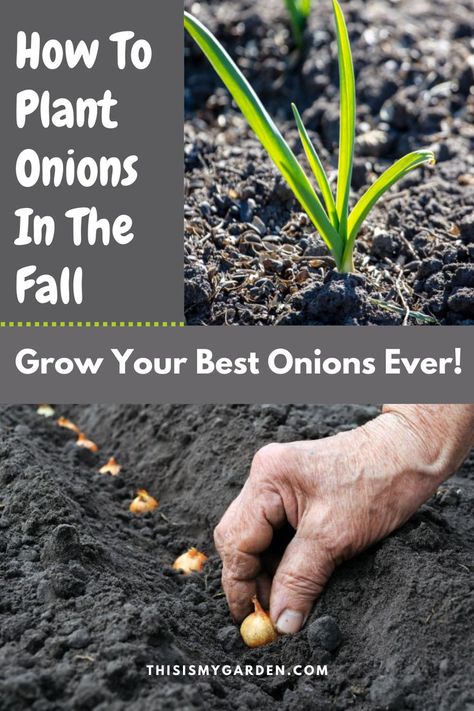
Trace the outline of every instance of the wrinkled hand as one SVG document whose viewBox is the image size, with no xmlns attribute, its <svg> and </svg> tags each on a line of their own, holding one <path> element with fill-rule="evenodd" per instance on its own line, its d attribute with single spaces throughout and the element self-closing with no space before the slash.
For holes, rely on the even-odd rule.
<svg viewBox="0 0 474 711">
<path fill-rule="evenodd" d="M 267 445 L 255 454 L 249 477 L 240 494 L 229 507 L 215 531 L 215 543 L 223 562 L 222 582 L 230 609 L 235 619 L 240 621 L 251 611 L 250 598 L 256 593 L 264 605 L 269 606 L 272 619 L 281 633 L 295 633 L 301 628 L 336 565 L 387 535 L 407 520 L 463 460 L 473 442 L 474 406 L 450 405 L 385 406 L 383 414 L 363 427 L 322 440 Z M 295 535 L 285 541 L 283 537 L 290 525 Z"/>
</svg>

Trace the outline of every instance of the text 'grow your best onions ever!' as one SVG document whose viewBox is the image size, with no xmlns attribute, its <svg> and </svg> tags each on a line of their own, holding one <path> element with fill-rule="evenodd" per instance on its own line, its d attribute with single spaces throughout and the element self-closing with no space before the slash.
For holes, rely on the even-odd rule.
<svg viewBox="0 0 474 711">
<path fill-rule="evenodd" d="M 262 357 L 253 351 L 244 356 L 232 357 L 216 357 L 211 349 L 197 348 L 192 357 L 184 356 L 180 357 L 167 355 L 145 356 L 136 354 L 134 348 L 120 349 L 111 347 L 106 356 L 61 356 L 41 355 L 33 348 L 22 348 L 15 356 L 15 366 L 18 372 L 24 375 L 70 375 L 74 373 L 79 375 L 94 376 L 111 365 L 118 375 L 164 376 L 179 375 L 190 370 L 197 375 L 259 375 L 267 373 L 278 375 L 372 375 L 382 368 L 387 375 L 408 374 L 440 375 L 461 374 L 461 348 L 455 347 L 450 354 L 443 357 L 424 356 L 406 357 L 399 348 L 387 348 L 384 352 L 383 363 L 377 364 L 376 357 L 340 357 L 324 356 L 320 348 L 315 348 L 310 356 L 296 357 L 287 348 L 276 348 Z"/>
</svg>

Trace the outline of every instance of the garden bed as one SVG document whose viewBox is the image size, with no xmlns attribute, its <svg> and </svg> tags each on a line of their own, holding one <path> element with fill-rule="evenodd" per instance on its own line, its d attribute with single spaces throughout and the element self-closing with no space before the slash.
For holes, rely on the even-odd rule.
<svg viewBox="0 0 474 711">
<path fill-rule="evenodd" d="M 254 451 L 267 442 L 324 437 L 365 422 L 378 412 L 375 407 L 343 406 L 93 406 L 57 408 L 76 423 L 101 447 L 98 454 L 76 447 L 74 434 L 39 416 L 34 407 L 11 407 L 0 410 L 0 711 L 87 709 L 158 709 L 287 710 L 406 709 L 448 711 L 466 711 L 474 702 L 471 679 L 472 622 L 472 507 L 474 500 L 474 463 L 472 459 L 399 531 L 336 571 L 309 619 L 331 614 L 342 632 L 342 643 L 334 653 L 309 643 L 306 630 L 258 650 L 247 650 L 230 618 L 220 584 L 220 564 L 212 543 L 212 529 L 245 480 Z M 146 664 L 199 664 L 328 665 L 328 677 L 279 676 L 147 677 Z M 193 544 L 210 556 L 202 574 L 184 577 L 170 568 L 174 558 Z M 139 518 L 129 513 L 128 504 L 141 486 L 161 501 L 156 510 Z M 117 477 L 99 473 L 97 469 L 113 454 L 124 467 Z"/>
<path fill-rule="evenodd" d="M 355 259 L 357 276 L 343 277 L 335 273 L 326 248 L 197 46 L 186 36 L 185 151 L 185 308 L 189 324 L 474 324 L 474 92 L 473 3 L 429 2 L 425 0 L 353 0 L 342 4 L 351 38 L 357 84 L 358 114 L 352 202 L 395 159 L 416 148 L 432 148 L 438 160 L 435 167 L 416 170 L 393 188 L 370 215 L 357 241 Z M 244 72 L 299 157 L 302 153 L 289 104 L 295 100 L 334 184 L 337 165 L 339 99 L 337 61 L 331 4 L 325 1 L 311 14 L 304 57 L 299 57 L 293 46 L 283 0 L 256 3 L 251 0 L 185 0 L 185 5 L 214 32 Z"/>
</svg>

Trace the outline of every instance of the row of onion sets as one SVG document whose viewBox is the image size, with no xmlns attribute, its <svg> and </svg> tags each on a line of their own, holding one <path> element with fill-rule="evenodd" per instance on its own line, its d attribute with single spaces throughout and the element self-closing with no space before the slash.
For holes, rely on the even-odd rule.
<svg viewBox="0 0 474 711">
<path fill-rule="evenodd" d="M 241 625 L 240 631 L 245 644 L 250 647 L 259 647 L 270 643 L 277 639 L 278 635 L 268 613 L 262 607 L 255 596 L 252 600 L 254 607 L 254 612 L 247 616 Z M 196 548 L 192 547 L 177 558 L 171 567 L 185 575 L 193 573 L 201 573 L 208 557 Z M 135 496 L 129 505 L 129 511 L 133 514 L 138 516 L 154 511 L 159 505 L 159 501 L 144 489 L 138 489 Z M 77 435 L 76 446 L 87 449 L 96 454 L 99 450 L 97 444 L 84 433 L 77 425 L 61 415 L 56 421 L 57 425 L 73 432 Z M 111 457 L 98 470 L 101 475 L 119 476 L 122 467 L 115 457 Z M 56 410 L 51 405 L 43 404 L 38 406 L 37 413 L 45 418 L 53 418 Z"/>
</svg>

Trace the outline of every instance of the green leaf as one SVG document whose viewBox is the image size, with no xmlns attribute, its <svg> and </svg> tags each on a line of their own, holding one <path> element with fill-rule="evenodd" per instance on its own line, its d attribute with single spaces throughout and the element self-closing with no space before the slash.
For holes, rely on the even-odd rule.
<svg viewBox="0 0 474 711">
<path fill-rule="evenodd" d="M 301 50 L 303 43 L 303 37 L 308 18 L 311 11 L 311 0 L 285 0 L 286 7 L 290 16 L 294 38 L 297 45 Z"/>
<path fill-rule="evenodd" d="M 314 189 L 295 156 L 250 85 L 224 48 L 206 27 L 190 14 L 185 12 L 184 26 L 201 49 L 226 86 L 254 132 L 285 179 L 300 203 L 321 235 L 336 260 L 336 265 L 340 264 L 344 247 L 341 238 L 330 222 Z"/>
<path fill-rule="evenodd" d="M 335 203 L 330 186 L 329 182 L 320 159 L 309 137 L 296 106 L 293 102 L 291 105 L 295 118 L 301 141 L 306 155 L 324 200 L 327 212 L 333 226 L 337 230 L 339 226 L 339 222 Z"/>
<path fill-rule="evenodd" d="M 290 17 L 293 35 L 296 45 L 300 48 L 302 47 L 303 37 L 302 29 L 301 24 L 301 16 L 297 4 L 296 0 L 285 0 L 285 4 Z"/>
<path fill-rule="evenodd" d="M 354 148 L 356 103 L 354 74 L 351 50 L 346 26 L 343 14 L 337 0 L 333 0 L 333 6 L 336 24 L 338 51 L 340 86 L 340 125 L 338 175 L 336 204 L 339 220 L 339 233 L 344 243 L 347 238 L 347 223 L 349 203 L 350 186 L 352 177 L 353 154 Z"/>
<path fill-rule="evenodd" d="M 312 0 L 300 0 L 300 11 L 303 16 L 306 20 L 308 18 L 311 12 L 311 4 Z"/>
<path fill-rule="evenodd" d="M 363 222 L 372 208 L 382 195 L 397 181 L 402 178 L 414 169 L 425 163 L 434 164 L 435 160 L 434 154 L 430 151 L 426 150 L 418 150 L 409 154 L 398 160 L 379 177 L 358 201 L 353 210 L 349 218 L 348 225 L 348 241 L 346 250 L 352 250 L 356 237 Z"/>
</svg>

